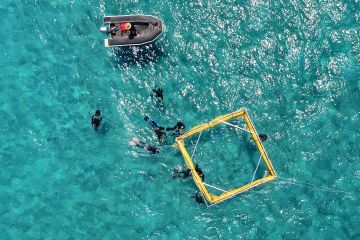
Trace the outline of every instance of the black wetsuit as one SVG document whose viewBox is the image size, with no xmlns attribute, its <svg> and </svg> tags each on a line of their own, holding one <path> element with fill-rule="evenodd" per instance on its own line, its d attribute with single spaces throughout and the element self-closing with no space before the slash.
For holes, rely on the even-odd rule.
<svg viewBox="0 0 360 240">
<path fill-rule="evenodd" d="M 178 171 L 177 172 L 174 168 L 174 174 L 173 178 L 175 179 L 176 178 L 182 178 L 184 179 L 190 176 L 191 176 L 191 170 L 189 169 Z"/>
<path fill-rule="evenodd" d="M 204 180 L 204 174 L 202 170 L 198 167 L 198 165 L 197 163 L 195 169 L 198 174 L 200 177 L 203 182 Z"/>
<path fill-rule="evenodd" d="M 92 124 L 95 128 L 95 130 L 97 130 L 101 123 L 102 117 L 101 115 L 93 115 L 92 118 L 91 122 Z"/>
<path fill-rule="evenodd" d="M 155 134 L 156 134 L 159 140 L 164 141 L 165 141 L 167 136 L 166 137 L 166 133 L 162 130 L 164 130 L 164 127 L 155 127 L 154 130 Z"/>
<path fill-rule="evenodd" d="M 154 154 L 156 154 L 160 152 L 157 148 L 149 145 L 148 145 L 146 146 L 145 147 L 145 148 L 148 152 L 149 150 L 149 153 Z"/>
<path fill-rule="evenodd" d="M 163 99 L 163 90 L 160 88 L 156 89 L 155 87 L 153 90 L 152 96 L 154 97 L 154 96 L 158 99 L 164 100 Z"/>
<path fill-rule="evenodd" d="M 166 128 L 166 131 L 175 130 L 175 135 L 178 136 L 182 135 L 184 133 L 183 130 L 185 129 L 185 125 L 181 122 L 177 122 L 177 123 L 174 127 L 170 127 Z"/>
<path fill-rule="evenodd" d="M 200 195 L 197 191 L 195 194 L 195 198 L 196 202 L 201 203 L 205 203 L 205 202 L 202 196 L 201 197 L 201 193 Z"/>
</svg>

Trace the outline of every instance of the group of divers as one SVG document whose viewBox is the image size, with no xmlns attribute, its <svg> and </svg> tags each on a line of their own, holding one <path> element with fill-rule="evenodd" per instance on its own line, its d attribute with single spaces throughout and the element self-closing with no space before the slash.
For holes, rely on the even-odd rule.
<svg viewBox="0 0 360 240">
<path fill-rule="evenodd" d="M 165 128 L 157 125 L 155 121 L 150 119 L 147 115 L 143 119 L 150 124 L 159 141 L 163 143 L 166 141 L 167 136 L 165 131 L 173 131 L 174 138 L 183 134 L 185 129 L 185 124 L 181 122 L 177 122 L 175 126 Z M 160 153 L 158 148 L 142 141 L 135 137 L 129 142 L 130 145 L 146 151 L 150 154 L 156 154 Z M 173 176 L 174 179 L 181 178 L 179 179 L 184 179 L 191 176 L 191 169 L 185 168 L 181 166 L 176 166 L 173 170 L 174 175 Z M 101 124 L 103 118 L 100 110 L 96 110 L 91 119 L 91 124 L 97 132 Z M 163 89 L 155 87 L 152 92 L 150 96 L 153 99 L 157 101 L 163 101 Z M 201 194 L 197 191 L 193 197 L 199 203 L 204 203 L 204 200 Z M 204 180 L 204 173 L 196 163 L 195 169 L 203 182 Z M 259 134 L 260 140 L 265 141 L 268 137 L 264 134 Z"/>
</svg>

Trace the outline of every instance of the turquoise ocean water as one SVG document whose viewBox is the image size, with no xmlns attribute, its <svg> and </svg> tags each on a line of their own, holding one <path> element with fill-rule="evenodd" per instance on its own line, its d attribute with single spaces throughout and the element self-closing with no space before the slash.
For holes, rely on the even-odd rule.
<svg viewBox="0 0 360 240">
<path fill-rule="evenodd" d="M 0 4 L 1 27 L 0 38 L 0 113 L 2 124 L 0 151 L 0 239 L 360 239 L 360 148 L 360 2 L 356 0 L 309 0 L 277 1 L 255 0 L 244 1 L 228 0 L 171 1 L 135 0 L 128 1 L 112 0 L 2 0 Z M 183 163 L 183 158 L 171 145 L 171 137 L 168 145 L 159 145 L 151 129 L 142 119 L 146 113 L 163 126 L 172 126 L 180 119 L 189 128 L 242 107 L 247 108 L 258 131 L 269 135 L 264 145 L 279 176 L 277 180 L 254 189 L 222 203 L 208 208 L 191 199 L 196 189 L 192 179 L 172 180 L 172 168 Z M 230 127 L 222 127 L 202 134 L 194 157 L 204 170 L 206 182 L 225 189 L 230 189 L 251 180 L 259 156 L 246 135 Z M 150 14 L 163 19 L 166 30 L 156 42 L 143 47 L 108 49 L 103 46 L 104 35 L 98 31 L 104 15 L 129 14 Z M 161 154 L 151 156 L 127 145 L 133 136 L 160 147 Z M 90 118 L 98 107 L 106 118 L 98 135 L 90 125 Z M 164 88 L 164 104 L 146 102 L 154 84 Z M 196 136 L 186 142 L 191 153 L 196 141 Z M 260 165 L 257 177 L 261 177 L 264 170 Z"/>
</svg>

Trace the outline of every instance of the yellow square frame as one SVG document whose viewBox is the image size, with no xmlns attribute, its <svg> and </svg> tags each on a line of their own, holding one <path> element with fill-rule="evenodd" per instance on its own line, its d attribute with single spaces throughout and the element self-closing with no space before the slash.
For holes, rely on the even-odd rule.
<svg viewBox="0 0 360 240">
<path fill-rule="evenodd" d="M 201 192 L 208 202 L 212 204 L 216 204 L 259 185 L 274 180 L 276 177 L 276 173 L 259 137 L 253 124 L 247 113 L 246 109 L 240 109 L 232 113 L 223 115 L 222 115 L 214 119 L 207 123 L 201 124 L 184 133 L 175 140 L 178 147 L 183 155 L 186 166 L 191 170 L 193 179 L 195 183 Z M 262 178 L 258 179 L 239 188 L 229 190 L 217 196 L 210 193 L 208 191 L 205 184 L 202 182 L 200 177 L 196 171 L 194 165 L 190 156 L 185 147 L 184 140 L 185 139 L 191 136 L 199 133 L 204 130 L 214 127 L 231 119 L 239 117 L 243 117 L 246 123 L 248 129 L 252 136 L 252 138 L 255 142 L 258 149 L 267 167 L 268 175 Z"/>
</svg>

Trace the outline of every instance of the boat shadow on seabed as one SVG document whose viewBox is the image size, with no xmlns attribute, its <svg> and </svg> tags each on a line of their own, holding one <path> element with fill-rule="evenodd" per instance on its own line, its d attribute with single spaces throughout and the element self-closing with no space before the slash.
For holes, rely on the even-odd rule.
<svg viewBox="0 0 360 240">
<path fill-rule="evenodd" d="M 142 64 L 147 64 L 151 62 L 155 62 L 161 57 L 165 55 L 165 51 L 161 45 L 155 42 L 156 43 L 152 43 L 145 45 L 139 46 L 119 47 L 113 49 L 113 57 L 111 57 L 111 61 L 113 66 L 118 67 L 122 67 L 131 65 Z"/>
</svg>

